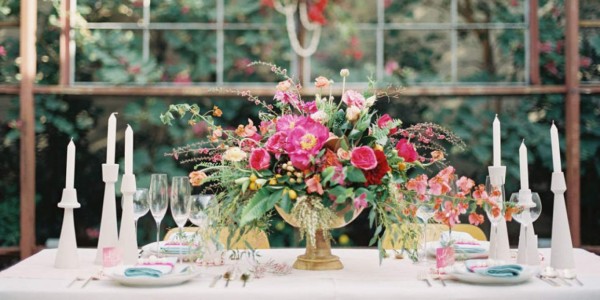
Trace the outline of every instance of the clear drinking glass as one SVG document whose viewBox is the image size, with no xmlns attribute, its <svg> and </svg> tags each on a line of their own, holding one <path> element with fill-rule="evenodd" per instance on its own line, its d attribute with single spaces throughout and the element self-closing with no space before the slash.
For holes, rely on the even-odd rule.
<svg viewBox="0 0 600 300">
<path fill-rule="evenodd" d="M 418 261 L 420 263 L 427 264 L 427 226 L 429 219 L 433 217 L 435 211 L 432 206 L 425 203 L 422 203 L 418 208 L 416 212 L 416 216 L 423 222 L 423 235 L 421 248 L 421 254 Z"/>
<path fill-rule="evenodd" d="M 210 205 L 214 204 L 215 195 L 207 194 L 199 194 L 195 195 L 191 195 L 190 198 L 191 204 L 189 220 L 201 230 L 206 229 L 210 224 L 209 218 L 207 210 Z"/>
<path fill-rule="evenodd" d="M 160 243 L 160 224 L 166 213 L 168 206 L 169 201 L 168 194 L 168 187 L 167 174 L 151 174 L 151 181 L 148 196 L 148 203 L 153 217 L 157 225 L 157 236 L 156 253 L 159 254 L 160 252 L 159 241 Z"/>
<path fill-rule="evenodd" d="M 138 188 L 133 196 L 133 208 L 134 216 L 136 231 L 137 233 L 137 225 L 138 219 L 147 214 L 149 210 L 148 199 L 148 188 Z"/>
<path fill-rule="evenodd" d="M 491 181 L 490 176 L 486 176 L 486 191 L 490 203 L 483 206 L 489 220 L 491 224 L 491 231 L 493 231 L 495 236 L 497 234 L 498 224 L 503 217 L 504 219 L 504 190 L 503 185 L 497 186 L 493 185 Z"/>
<path fill-rule="evenodd" d="M 192 188 L 187 176 L 177 176 L 172 178 L 172 181 L 170 197 L 170 204 L 172 216 L 179 229 L 179 234 L 180 240 L 183 236 L 183 228 L 188 219 L 190 212 L 191 201 L 190 197 Z M 180 260 L 182 255 L 182 248 L 180 244 Z"/>
</svg>

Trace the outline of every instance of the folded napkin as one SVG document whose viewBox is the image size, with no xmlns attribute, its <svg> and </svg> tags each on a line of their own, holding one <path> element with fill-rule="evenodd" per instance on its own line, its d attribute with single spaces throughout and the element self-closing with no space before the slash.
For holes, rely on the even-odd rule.
<svg viewBox="0 0 600 300">
<path fill-rule="evenodd" d="M 171 273 L 175 265 L 175 261 L 171 258 L 160 259 L 156 258 L 152 258 L 145 260 L 141 260 L 136 266 L 125 269 L 124 275 L 128 277 L 152 277 L 157 278 L 167 274 Z"/>
<path fill-rule="evenodd" d="M 455 253 L 462 254 L 473 254 L 482 253 L 486 252 L 486 248 L 478 244 L 456 244 L 454 245 Z"/>
<path fill-rule="evenodd" d="M 473 262 L 466 261 L 465 265 L 469 271 L 475 273 L 480 274 L 485 276 L 500 277 L 516 277 L 520 275 L 523 270 L 522 266 L 516 264 L 512 264 L 493 266 L 487 266 L 484 264 Z"/>
<path fill-rule="evenodd" d="M 186 244 L 185 244 L 169 242 L 160 245 L 160 251 L 164 253 L 171 254 L 188 254 L 190 251 L 190 246 Z"/>
</svg>

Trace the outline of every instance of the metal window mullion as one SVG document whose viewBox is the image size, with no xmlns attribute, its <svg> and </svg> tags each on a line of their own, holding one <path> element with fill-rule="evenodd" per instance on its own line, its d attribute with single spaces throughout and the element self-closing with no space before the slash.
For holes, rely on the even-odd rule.
<svg viewBox="0 0 600 300">
<path fill-rule="evenodd" d="M 144 62 L 147 62 L 149 58 L 150 38 L 149 26 L 150 22 L 150 0 L 143 0 L 143 17 L 142 21 L 143 35 L 143 46 L 142 44 L 143 50 L 143 55 L 142 57 Z"/>
<path fill-rule="evenodd" d="M 525 49 L 524 54 L 525 58 L 524 60 L 525 64 L 524 69 L 525 67 L 524 81 L 527 83 L 531 83 L 530 69 L 531 67 L 530 56 L 529 54 L 531 50 L 530 29 L 531 21 L 529 17 L 530 2 L 529 0 L 525 0 L 524 7 L 524 20 L 526 25 L 526 29 L 524 31 L 524 47 Z"/>
<path fill-rule="evenodd" d="M 458 19 L 458 7 L 457 0 L 451 0 L 451 21 L 452 25 L 451 34 L 451 79 L 452 83 L 457 83 L 457 55 L 458 33 L 457 27 Z"/>
<path fill-rule="evenodd" d="M 384 14 L 384 0 L 377 0 L 377 18 L 376 41 L 376 77 L 379 82 L 383 81 L 384 73 L 384 21 L 385 23 Z"/>
<path fill-rule="evenodd" d="M 216 83 L 221 85 L 224 81 L 224 0 L 217 0 L 217 27 L 216 38 L 217 42 L 216 49 Z"/>
</svg>

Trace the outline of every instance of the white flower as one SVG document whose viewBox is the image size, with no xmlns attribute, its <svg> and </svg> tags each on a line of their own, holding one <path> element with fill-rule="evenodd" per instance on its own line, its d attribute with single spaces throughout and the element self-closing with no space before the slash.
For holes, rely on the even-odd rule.
<svg viewBox="0 0 600 300">
<path fill-rule="evenodd" d="M 345 77 L 349 76 L 349 70 L 347 69 L 342 69 L 340 72 L 340 76 Z"/>
<path fill-rule="evenodd" d="M 324 124 L 329 120 L 329 116 L 323 111 L 320 110 L 314 113 L 310 116 L 313 120 L 322 124 Z"/>
<path fill-rule="evenodd" d="M 370 107 L 374 105 L 377 100 L 377 99 L 376 95 L 374 95 L 366 99 L 365 103 L 366 107 Z"/>
<path fill-rule="evenodd" d="M 244 160 L 248 156 L 246 155 L 248 154 L 238 147 L 231 147 L 233 148 L 229 148 L 224 154 L 222 158 L 228 161 L 237 162 Z"/>
<path fill-rule="evenodd" d="M 351 106 L 350 108 L 349 106 L 346 112 L 346 119 L 351 122 L 355 122 L 359 117 L 361 113 L 361 109 L 355 106 Z"/>
</svg>

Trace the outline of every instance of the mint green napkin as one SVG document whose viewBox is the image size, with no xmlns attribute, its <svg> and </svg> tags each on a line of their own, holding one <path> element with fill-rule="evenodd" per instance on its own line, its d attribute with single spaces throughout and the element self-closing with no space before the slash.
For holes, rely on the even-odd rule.
<svg viewBox="0 0 600 300">
<path fill-rule="evenodd" d="M 467 246 L 455 245 L 454 248 L 456 253 L 459 254 L 472 254 L 483 253 L 487 250 L 485 248 L 476 246 Z"/>
<path fill-rule="evenodd" d="M 163 272 L 160 271 L 156 269 L 145 267 L 130 267 L 132 268 L 127 268 L 124 273 L 125 276 L 130 277 L 152 277 L 157 278 L 163 275 Z"/>
<path fill-rule="evenodd" d="M 523 270 L 522 266 L 513 264 L 509 264 L 507 265 L 502 265 L 489 267 L 477 268 L 469 268 L 468 266 L 469 271 L 474 272 L 481 275 L 497 277 L 518 277 Z"/>
</svg>

